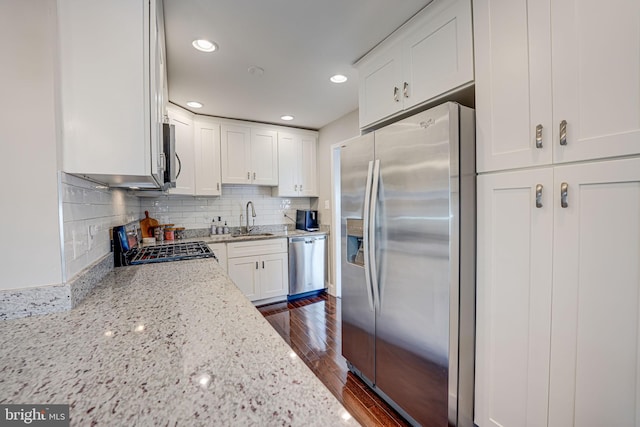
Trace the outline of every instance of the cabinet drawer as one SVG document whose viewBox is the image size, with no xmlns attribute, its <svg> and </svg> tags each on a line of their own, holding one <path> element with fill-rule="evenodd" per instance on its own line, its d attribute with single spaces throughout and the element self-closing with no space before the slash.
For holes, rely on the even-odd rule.
<svg viewBox="0 0 640 427">
<path fill-rule="evenodd" d="M 238 257 L 262 255 L 276 253 L 287 252 L 287 238 L 278 238 L 276 239 L 270 239 L 255 241 L 248 241 L 228 243 L 227 246 L 227 252 L 228 258 L 234 258 Z"/>
</svg>

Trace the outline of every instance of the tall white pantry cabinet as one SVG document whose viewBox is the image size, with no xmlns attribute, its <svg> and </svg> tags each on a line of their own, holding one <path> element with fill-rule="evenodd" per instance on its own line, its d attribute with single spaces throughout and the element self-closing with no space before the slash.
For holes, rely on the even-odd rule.
<svg viewBox="0 0 640 427">
<path fill-rule="evenodd" d="M 475 0 L 474 9 L 478 192 L 478 259 L 476 388 L 475 421 L 478 426 L 640 426 L 640 1 L 632 0 L 600 2 L 593 0 Z"/>
</svg>

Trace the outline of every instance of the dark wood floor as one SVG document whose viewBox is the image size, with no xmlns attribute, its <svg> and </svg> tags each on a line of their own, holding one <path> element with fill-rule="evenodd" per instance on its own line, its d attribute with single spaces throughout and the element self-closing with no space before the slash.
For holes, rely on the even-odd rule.
<svg viewBox="0 0 640 427">
<path fill-rule="evenodd" d="M 409 424 L 394 410 L 377 396 L 365 383 L 348 371 L 345 360 L 341 353 L 341 316 L 340 299 L 324 294 L 317 296 L 288 303 L 286 302 L 263 306 L 258 309 L 298 355 L 347 409 L 352 416 L 364 426 L 408 426 Z"/>
</svg>

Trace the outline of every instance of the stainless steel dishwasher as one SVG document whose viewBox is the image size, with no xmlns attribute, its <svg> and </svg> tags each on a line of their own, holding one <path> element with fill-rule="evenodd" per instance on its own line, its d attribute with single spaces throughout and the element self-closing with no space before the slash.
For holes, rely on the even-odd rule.
<svg viewBox="0 0 640 427">
<path fill-rule="evenodd" d="M 326 235 L 317 235 L 315 236 L 303 236 L 289 237 L 289 299 L 294 299 L 314 293 L 318 293 L 325 288 Z"/>
</svg>

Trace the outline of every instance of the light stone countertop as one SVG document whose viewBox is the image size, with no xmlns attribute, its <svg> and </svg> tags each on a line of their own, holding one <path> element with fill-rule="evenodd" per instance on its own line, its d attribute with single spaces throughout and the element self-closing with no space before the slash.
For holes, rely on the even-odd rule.
<svg viewBox="0 0 640 427">
<path fill-rule="evenodd" d="M 331 393 L 314 375 L 229 279 L 213 258 L 118 268 L 107 276 L 90 295 L 71 311 L 0 322 L 0 403 L 45 404 L 70 404 L 71 426 L 99 425 L 274 426 L 326 426 L 357 425 Z"/>
</svg>

